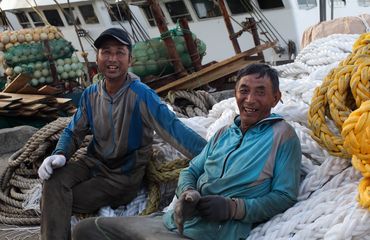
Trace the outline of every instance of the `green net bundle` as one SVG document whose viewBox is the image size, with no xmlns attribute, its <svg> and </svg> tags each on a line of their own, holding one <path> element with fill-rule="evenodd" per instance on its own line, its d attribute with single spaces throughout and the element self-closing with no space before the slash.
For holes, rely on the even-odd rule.
<svg viewBox="0 0 370 240">
<path fill-rule="evenodd" d="M 7 44 L 0 49 L 4 51 L 2 56 L 3 64 L 5 69 L 5 73 L 10 81 L 20 74 L 26 74 L 31 77 L 29 84 L 35 87 L 40 87 L 44 85 L 53 84 L 54 80 L 51 69 L 55 66 L 56 76 L 60 82 L 68 82 L 77 80 L 84 75 L 84 67 L 77 57 L 72 55 L 76 51 L 70 42 L 64 39 L 57 28 L 53 26 L 47 26 L 42 28 L 24 29 L 21 31 L 8 31 L 0 34 L 1 44 Z M 6 42 L 13 40 L 13 42 Z"/>
<path fill-rule="evenodd" d="M 164 34 L 163 33 L 161 38 L 153 38 L 146 41 L 138 42 L 134 44 L 132 52 L 133 56 L 133 62 L 130 71 L 136 74 L 141 77 L 150 76 L 148 75 L 160 76 L 175 72 L 171 61 L 169 58 L 167 50 L 163 40 L 168 37 L 172 37 L 178 54 L 184 67 L 188 69 L 192 67 L 192 63 L 191 58 L 187 50 L 186 44 L 183 35 L 183 29 L 177 27 Z M 206 46 L 204 42 L 197 38 L 195 34 L 191 33 L 196 44 L 200 57 L 203 57 L 206 53 Z"/>
<path fill-rule="evenodd" d="M 7 65 L 11 67 L 15 67 L 17 65 L 24 64 L 32 62 L 41 61 L 46 61 L 48 58 L 48 54 L 47 49 L 44 42 L 37 42 L 33 43 L 23 43 L 16 46 L 11 47 L 4 53 L 4 57 Z M 50 49 L 50 53 L 53 59 L 71 57 L 75 50 L 71 43 L 61 38 L 59 39 L 49 40 L 48 42 Z"/>
</svg>

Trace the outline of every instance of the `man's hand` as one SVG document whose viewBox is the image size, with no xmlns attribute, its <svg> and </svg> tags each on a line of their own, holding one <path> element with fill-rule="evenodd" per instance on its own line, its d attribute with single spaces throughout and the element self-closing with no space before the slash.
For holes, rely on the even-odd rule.
<svg viewBox="0 0 370 240">
<path fill-rule="evenodd" d="M 222 221 L 227 220 L 231 218 L 230 203 L 231 199 L 218 195 L 209 195 L 203 197 L 199 200 L 197 208 L 201 217 L 209 221 Z"/>
<path fill-rule="evenodd" d="M 53 155 L 44 159 L 43 163 L 41 165 L 38 170 L 38 174 L 39 176 L 42 180 L 46 180 L 50 178 L 51 174 L 53 173 L 53 169 L 61 167 L 65 165 L 66 161 L 66 159 L 64 155 Z"/>
<path fill-rule="evenodd" d="M 243 200 L 239 198 L 235 198 L 231 199 L 232 198 L 225 197 L 218 195 L 208 195 L 201 198 L 198 203 L 197 208 L 201 217 L 209 221 L 223 221 L 231 219 L 241 220 L 240 219 L 244 218 L 245 214 L 245 205 Z"/>
<path fill-rule="evenodd" d="M 198 202 L 201 197 L 199 192 L 195 190 L 185 190 L 180 196 L 177 202 L 176 203 L 174 211 L 174 220 L 178 230 L 182 235 L 183 231 L 183 226 L 185 221 L 193 217 L 196 213 L 196 206 Z"/>
</svg>

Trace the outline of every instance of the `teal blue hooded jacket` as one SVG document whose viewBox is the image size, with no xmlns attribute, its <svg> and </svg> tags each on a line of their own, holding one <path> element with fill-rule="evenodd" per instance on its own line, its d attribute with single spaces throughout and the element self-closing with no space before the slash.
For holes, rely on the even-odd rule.
<svg viewBox="0 0 370 240">
<path fill-rule="evenodd" d="M 240 198 L 244 200 L 246 212 L 244 218 L 240 220 L 231 220 L 219 222 L 206 221 L 200 217 L 195 217 L 185 222 L 184 227 L 184 235 L 193 239 L 214 239 L 230 240 L 246 238 L 251 230 L 253 224 L 265 221 L 277 214 L 282 212 L 295 204 L 297 199 L 300 176 L 301 152 L 300 142 L 293 128 L 278 115 L 272 114 L 267 118 L 263 119 L 250 128 L 243 134 L 240 128 L 240 120 L 239 116 L 235 118 L 234 122 L 230 127 L 222 129 L 214 135 L 200 154 L 191 161 L 189 167 L 184 169 L 180 174 L 176 195 L 180 196 L 183 191 L 192 188 L 200 192 L 201 196 L 210 195 L 219 195 L 232 198 Z M 164 214 L 164 223 L 168 229 L 175 230 L 176 226 L 173 219 L 173 209 Z"/>
</svg>

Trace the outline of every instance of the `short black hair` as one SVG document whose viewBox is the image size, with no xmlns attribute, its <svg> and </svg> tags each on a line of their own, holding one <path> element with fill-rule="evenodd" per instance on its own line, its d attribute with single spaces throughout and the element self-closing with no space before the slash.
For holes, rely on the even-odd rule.
<svg viewBox="0 0 370 240">
<path fill-rule="evenodd" d="M 278 72 L 274 69 L 269 66 L 270 65 L 259 63 L 253 63 L 255 64 L 250 64 L 245 67 L 238 72 L 237 77 L 237 81 L 235 87 L 237 87 L 239 82 L 241 78 L 245 76 L 254 74 L 258 74 L 258 77 L 262 77 L 267 76 L 271 79 L 273 92 L 279 91 L 279 81 Z"/>
</svg>

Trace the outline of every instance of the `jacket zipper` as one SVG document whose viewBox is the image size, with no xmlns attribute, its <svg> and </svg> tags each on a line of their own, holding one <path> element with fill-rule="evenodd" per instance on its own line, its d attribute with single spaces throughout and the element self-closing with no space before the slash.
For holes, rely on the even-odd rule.
<svg viewBox="0 0 370 240">
<path fill-rule="evenodd" d="M 227 156 L 225 157 L 223 166 L 221 176 L 220 174 L 220 178 L 222 178 L 224 174 L 227 161 L 228 160 L 230 155 L 240 147 L 243 140 L 245 134 L 243 134 L 242 137 L 239 142 L 237 146 L 233 150 L 229 152 Z"/>
</svg>

